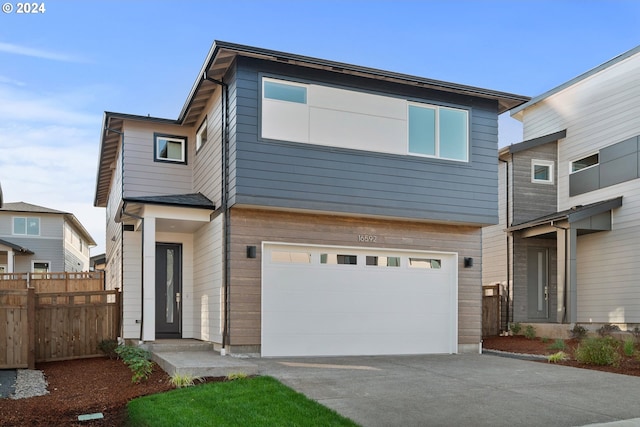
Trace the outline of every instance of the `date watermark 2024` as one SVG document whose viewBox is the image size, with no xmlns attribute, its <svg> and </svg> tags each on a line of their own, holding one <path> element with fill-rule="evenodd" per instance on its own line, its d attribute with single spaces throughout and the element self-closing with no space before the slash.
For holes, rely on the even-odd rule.
<svg viewBox="0 0 640 427">
<path fill-rule="evenodd" d="M 17 3 L 6 2 L 2 4 L 2 12 L 6 14 L 12 14 L 10 13 L 21 14 L 44 14 L 46 11 L 45 2 L 37 3 L 38 2 L 26 3 L 19 2 Z"/>
</svg>

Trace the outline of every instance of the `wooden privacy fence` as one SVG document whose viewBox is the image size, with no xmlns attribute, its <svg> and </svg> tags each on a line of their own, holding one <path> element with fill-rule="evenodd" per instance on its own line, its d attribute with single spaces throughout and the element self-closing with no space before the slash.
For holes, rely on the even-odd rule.
<svg viewBox="0 0 640 427">
<path fill-rule="evenodd" d="M 34 368 L 36 362 L 66 360 L 101 355 L 97 345 L 103 340 L 117 338 L 120 329 L 121 295 L 118 290 L 106 291 L 102 290 L 39 292 L 34 287 L 22 288 L 23 283 L 15 282 L 16 289 L 0 288 L 0 345 L 6 343 L 5 348 L 0 347 L 0 369 L 17 368 Z M 42 290 L 48 286 L 61 286 L 40 283 Z M 0 280 L 0 284 L 7 285 L 8 282 Z"/>
<path fill-rule="evenodd" d="M 57 273 L 0 273 L 0 289 L 26 289 L 33 286 L 37 293 L 44 292 L 85 291 L 98 291 L 104 289 L 104 271 L 97 271 L 95 272 L 77 272 L 73 273 L 69 272 Z"/>
</svg>

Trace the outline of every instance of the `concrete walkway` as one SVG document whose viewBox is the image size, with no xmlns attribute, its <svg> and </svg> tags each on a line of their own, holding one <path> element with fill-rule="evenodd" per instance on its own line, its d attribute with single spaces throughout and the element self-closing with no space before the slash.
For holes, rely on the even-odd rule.
<svg viewBox="0 0 640 427">
<path fill-rule="evenodd" d="M 619 426 L 640 425 L 640 377 L 627 376 L 488 355 L 466 354 L 458 355 L 347 357 L 317 358 L 255 358 L 249 360 L 258 365 L 260 374 L 273 376 L 298 391 L 367 427 L 385 426 L 579 426 L 620 421 Z"/>
</svg>

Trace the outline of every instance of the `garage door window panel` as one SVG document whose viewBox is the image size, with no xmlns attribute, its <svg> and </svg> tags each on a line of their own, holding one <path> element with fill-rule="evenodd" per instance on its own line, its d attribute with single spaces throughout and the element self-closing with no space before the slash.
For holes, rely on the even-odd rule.
<svg viewBox="0 0 640 427">
<path fill-rule="evenodd" d="M 357 255 L 340 254 L 330 253 L 322 253 L 320 257 L 321 264 L 340 265 L 357 265 Z"/>
<path fill-rule="evenodd" d="M 369 266 L 395 267 L 400 267 L 400 257 L 388 256 L 366 256 L 366 265 Z"/>
<path fill-rule="evenodd" d="M 409 258 L 409 265 L 411 268 L 424 269 L 441 269 L 442 265 L 442 261 L 439 259 L 417 258 Z"/>
<path fill-rule="evenodd" d="M 281 263 L 306 264 L 311 264 L 311 254 L 307 252 L 283 251 L 273 251 L 271 254 L 271 258 L 272 262 Z"/>
</svg>

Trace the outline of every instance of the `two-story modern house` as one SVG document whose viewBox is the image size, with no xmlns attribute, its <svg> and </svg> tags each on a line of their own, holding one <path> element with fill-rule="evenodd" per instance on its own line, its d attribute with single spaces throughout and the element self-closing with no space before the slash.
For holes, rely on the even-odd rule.
<svg viewBox="0 0 640 427">
<path fill-rule="evenodd" d="M 484 263 L 483 284 L 501 283 L 511 302 L 506 318 L 515 322 L 570 324 L 580 323 L 594 329 L 605 323 L 617 324 L 623 329 L 640 324 L 640 292 L 638 288 L 640 245 L 640 169 L 640 120 L 640 47 L 637 47 L 513 109 L 512 116 L 522 121 L 525 141 L 500 150 L 499 167 L 501 204 L 499 225 L 485 228 L 483 235 Z M 563 324 L 558 331 L 565 332 L 570 328 Z"/>
<path fill-rule="evenodd" d="M 16 203 L 5 203 L 0 209 L 0 273 L 17 273 L 78 272 L 89 271 L 90 248 L 97 244 L 85 228 L 73 214 L 22 202 Z"/>
<path fill-rule="evenodd" d="M 527 101 L 527 97 L 265 49 L 215 41 L 177 119 L 172 120 L 108 112 L 104 116 L 95 204 L 107 210 L 107 285 L 123 289 L 123 338 L 149 341 L 167 337 L 203 339 L 228 352 L 260 352 L 264 356 L 397 354 L 477 351 L 481 340 L 481 227 L 498 221 L 497 115 Z"/>
</svg>

